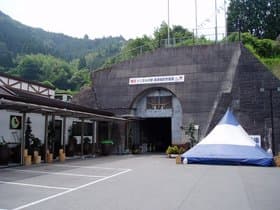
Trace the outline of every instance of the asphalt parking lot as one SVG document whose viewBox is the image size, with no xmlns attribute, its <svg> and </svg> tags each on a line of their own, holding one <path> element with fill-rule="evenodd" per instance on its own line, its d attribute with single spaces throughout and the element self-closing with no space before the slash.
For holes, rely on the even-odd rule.
<svg viewBox="0 0 280 210">
<path fill-rule="evenodd" d="M 105 210 L 109 209 L 120 210 L 165 210 L 179 209 L 202 210 L 262 210 L 266 209 L 279 210 L 280 206 L 279 198 L 280 192 L 280 168 L 247 167 L 241 166 L 185 165 L 175 165 L 175 159 L 169 159 L 164 155 L 129 155 L 125 156 L 112 156 L 81 160 L 67 161 L 63 163 L 43 164 L 35 166 L 0 169 L 0 209 L 60 209 Z"/>
</svg>

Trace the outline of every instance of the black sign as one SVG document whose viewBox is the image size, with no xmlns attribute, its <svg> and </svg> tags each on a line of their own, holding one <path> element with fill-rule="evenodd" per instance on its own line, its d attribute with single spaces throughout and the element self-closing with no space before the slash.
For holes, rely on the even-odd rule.
<svg viewBox="0 0 280 210">
<path fill-rule="evenodd" d="M 20 116 L 11 115 L 10 118 L 10 129 L 21 129 L 22 125 L 22 117 Z"/>
</svg>

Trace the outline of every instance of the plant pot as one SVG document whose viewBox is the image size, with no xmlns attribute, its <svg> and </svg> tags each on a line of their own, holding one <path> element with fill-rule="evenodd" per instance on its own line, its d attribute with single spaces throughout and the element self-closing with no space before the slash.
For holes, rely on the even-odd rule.
<svg viewBox="0 0 280 210">
<path fill-rule="evenodd" d="M 101 144 L 101 151 L 102 155 L 110 155 L 112 153 L 113 147 L 113 141 L 111 140 L 104 140 L 100 142 Z"/>
<path fill-rule="evenodd" d="M 0 146 L 0 165 L 8 165 L 9 159 L 9 149 L 7 145 L 2 145 L 4 146 Z"/>
</svg>

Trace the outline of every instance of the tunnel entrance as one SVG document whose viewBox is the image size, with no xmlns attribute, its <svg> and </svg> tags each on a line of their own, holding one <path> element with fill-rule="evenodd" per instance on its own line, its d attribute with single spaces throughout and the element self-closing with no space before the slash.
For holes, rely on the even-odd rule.
<svg viewBox="0 0 280 210">
<path fill-rule="evenodd" d="M 142 144 L 152 145 L 152 151 L 155 152 L 165 152 L 165 151 L 170 144 L 171 146 L 171 118 L 146 118 L 140 121 L 140 136 Z"/>
</svg>

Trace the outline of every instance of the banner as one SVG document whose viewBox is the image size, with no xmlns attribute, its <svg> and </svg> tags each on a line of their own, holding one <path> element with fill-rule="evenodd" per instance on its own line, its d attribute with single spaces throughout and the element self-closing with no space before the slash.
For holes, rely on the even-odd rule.
<svg viewBox="0 0 280 210">
<path fill-rule="evenodd" d="M 175 83 L 184 82 L 184 75 L 172 75 L 170 76 L 161 76 L 145 77 L 129 78 L 129 85 L 149 84 L 153 84 L 168 83 Z"/>
</svg>

